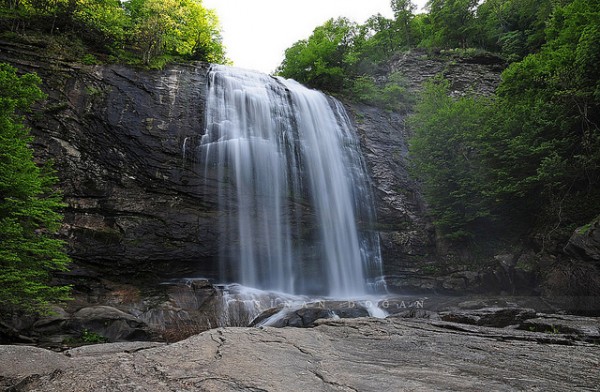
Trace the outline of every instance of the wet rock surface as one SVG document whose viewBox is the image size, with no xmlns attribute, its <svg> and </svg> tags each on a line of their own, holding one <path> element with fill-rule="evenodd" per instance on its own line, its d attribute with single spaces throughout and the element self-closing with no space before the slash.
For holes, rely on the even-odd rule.
<svg viewBox="0 0 600 392">
<path fill-rule="evenodd" d="M 425 214 L 425 207 L 417 183 L 408 175 L 408 130 L 405 123 L 405 119 L 401 114 L 387 112 L 377 108 L 359 104 L 348 105 L 349 112 L 354 117 L 355 125 L 360 137 L 363 155 L 373 182 L 377 219 L 377 227 L 372 229 L 379 231 L 382 256 L 384 263 L 384 275 L 398 274 L 405 267 L 435 258 L 435 241 L 433 227 Z"/>
<path fill-rule="evenodd" d="M 250 326 L 261 326 L 265 325 L 278 328 L 287 327 L 293 327 L 304 328 L 313 327 L 318 319 L 358 318 L 370 316 L 364 301 L 360 302 L 346 301 L 318 301 L 320 302 L 308 303 L 295 307 L 281 307 L 269 309 L 257 316 L 250 324 Z"/>
<path fill-rule="evenodd" d="M 284 328 L 223 328 L 211 330 L 177 343 L 158 347 L 110 346 L 102 350 L 91 347 L 71 357 L 28 347 L 0 346 L 0 386 L 15 391 L 174 391 L 408 391 L 520 391 L 524 390 L 563 391 L 567 390 L 594 391 L 600 382 L 600 346 L 568 339 L 565 335 L 466 325 L 440 321 L 387 319 L 383 320 L 361 318 L 321 321 L 312 329 Z M 29 365 L 22 367 L 12 359 L 20 358 Z"/>
<path fill-rule="evenodd" d="M 141 283 L 156 276 L 191 276 L 198 270 L 210 272 L 218 247 L 215 228 L 217 194 L 211 191 L 210 184 L 205 187 L 195 161 L 196 151 L 203 128 L 207 64 L 172 65 L 160 71 L 145 71 L 117 65 L 87 66 L 45 56 L 42 48 L 0 41 L 0 60 L 13 64 L 22 72 L 37 72 L 43 81 L 42 89 L 48 96 L 43 112 L 30 117 L 30 126 L 35 139 L 34 149 L 40 158 L 54 160 L 66 204 L 63 233 L 70 246 L 70 253 L 76 262 L 95 267 L 104 276 L 136 276 Z"/>
</svg>

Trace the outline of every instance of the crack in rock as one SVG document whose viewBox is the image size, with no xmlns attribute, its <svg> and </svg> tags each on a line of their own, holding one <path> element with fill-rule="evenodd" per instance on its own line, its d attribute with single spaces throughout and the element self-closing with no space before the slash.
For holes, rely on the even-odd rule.
<svg viewBox="0 0 600 392">
<path fill-rule="evenodd" d="M 360 391 L 352 387 L 345 385 L 332 381 L 326 380 L 324 375 L 317 371 L 313 371 L 313 374 L 324 383 L 338 388 L 342 388 L 346 391 L 358 392 Z"/>
<path fill-rule="evenodd" d="M 223 329 L 218 329 L 215 331 L 218 335 L 216 339 L 215 336 L 211 331 L 210 336 L 211 340 L 218 344 L 217 345 L 215 355 L 215 359 L 219 360 L 223 357 L 222 353 L 222 349 L 226 342 L 226 339 L 223 333 Z"/>
</svg>

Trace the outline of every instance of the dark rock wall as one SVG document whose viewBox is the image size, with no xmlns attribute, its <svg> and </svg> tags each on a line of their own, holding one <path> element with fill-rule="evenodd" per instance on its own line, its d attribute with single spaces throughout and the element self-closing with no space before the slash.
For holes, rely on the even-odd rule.
<svg viewBox="0 0 600 392">
<path fill-rule="evenodd" d="M 408 141 L 410 137 L 410 130 L 406 123 L 407 115 L 358 104 L 348 104 L 348 108 L 360 136 L 365 159 L 373 181 L 384 268 L 388 287 L 393 291 L 425 292 L 429 291 L 452 292 L 491 290 L 502 290 L 513 284 L 513 278 L 500 264 L 498 270 L 470 272 L 468 267 L 444 265 L 444 271 L 440 271 L 440 265 L 446 264 L 447 246 L 437 238 L 418 184 L 409 174 Z M 416 50 L 398 57 L 390 64 L 389 73 L 397 72 L 404 76 L 409 92 L 417 94 L 424 82 L 440 74 L 449 80 L 453 95 L 459 96 L 471 92 L 486 95 L 492 94 L 500 81 L 500 74 L 504 67 L 503 61 L 490 55 L 462 59 L 455 56 L 434 56 L 423 51 Z"/>
<path fill-rule="evenodd" d="M 432 225 L 426 215 L 426 209 L 418 185 L 408 174 L 408 130 L 405 123 L 405 116 L 364 105 L 355 104 L 347 106 L 361 140 L 364 157 L 372 179 L 377 213 L 377 228 L 380 234 L 380 242 L 384 264 L 384 274 L 388 276 L 393 275 L 405 275 L 417 264 L 432 260 L 436 257 L 435 236 Z"/>
<path fill-rule="evenodd" d="M 0 47 L 0 61 L 10 62 L 22 72 L 37 72 L 43 80 L 43 90 L 49 95 L 44 111 L 36 113 L 30 124 L 35 140 L 35 150 L 41 158 L 53 158 L 66 203 L 64 233 L 69 242 L 71 256 L 79 263 L 100 267 L 103 274 L 128 274 L 132 272 L 162 272 L 166 275 L 182 275 L 213 271 L 218 244 L 214 230 L 216 217 L 216 196 L 206 191 L 193 160 L 195 147 L 203 129 L 207 64 L 173 65 L 162 71 L 142 71 L 120 66 L 84 66 L 46 57 L 38 48 L 2 43 Z"/>
<path fill-rule="evenodd" d="M 39 158 L 53 158 L 67 205 L 63 233 L 69 241 L 72 256 L 79 266 L 96 267 L 102 276 L 149 272 L 159 278 L 189 276 L 215 276 L 220 243 L 216 233 L 218 215 L 215 189 L 204 183 L 202 168 L 193 161 L 203 129 L 207 64 L 170 65 L 161 71 L 148 71 L 115 65 L 85 66 L 47 55 L 39 48 L 0 41 L 0 61 L 11 63 L 22 72 L 37 72 L 42 78 L 48 98 L 44 111 L 35 115 L 30 123 Z M 372 174 L 385 274 L 397 289 L 432 289 L 443 286 L 443 282 L 432 282 L 422 267 L 435 262 L 439 257 L 435 235 L 417 185 L 407 174 L 408 132 L 403 115 L 359 104 L 348 104 L 347 107 L 359 133 L 367 166 Z M 487 59 L 479 64 L 459 64 L 455 61 L 434 60 L 420 53 L 412 53 L 392 63 L 392 70 L 405 74 L 412 90 L 418 90 L 423 81 L 441 72 L 449 77 L 457 94 L 470 88 L 488 94 L 498 81 L 498 62 Z"/>
</svg>

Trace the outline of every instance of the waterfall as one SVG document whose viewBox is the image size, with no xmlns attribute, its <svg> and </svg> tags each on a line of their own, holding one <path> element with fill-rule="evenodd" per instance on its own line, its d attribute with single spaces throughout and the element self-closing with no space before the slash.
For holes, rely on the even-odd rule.
<svg viewBox="0 0 600 392">
<path fill-rule="evenodd" d="M 343 107 L 338 101 L 319 92 L 308 89 L 293 81 L 235 68 L 213 65 L 210 70 L 206 110 L 206 129 L 200 144 L 199 160 L 203 163 L 207 186 L 217 190 L 219 203 L 220 273 L 223 280 L 259 289 L 295 294 L 314 294 L 345 297 L 365 294 L 373 278 L 380 275 L 381 259 L 377 234 L 373 227 L 375 217 L 371 189 L 355 131 Z"/>
</svg>

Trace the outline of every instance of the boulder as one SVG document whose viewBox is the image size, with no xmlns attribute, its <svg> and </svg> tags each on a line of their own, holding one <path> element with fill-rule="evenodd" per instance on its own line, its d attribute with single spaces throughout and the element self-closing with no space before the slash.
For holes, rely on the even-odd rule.
<svg viewBox="0 0 600 392">
<path fill-rule="evenodd" d="M 520 325 L 523 321 L 536 316 L 535 310 L 526 308 L 500 308 L 492 307 L 473 310 L 460 310 L 440 312 L 440 316 L 443 321 L 483 326 L 503 328 L 503 327 Z"/>
<path fill-rule="evenodd" d="M 403 276 L 403 270 L 435 258 L 435 238 L 432 225 L 426 214 L 426 209 L 417 183 L 408 173 L 408 131 L 404 115 L 361 104 L 346 104 L 346 109 L 353 120 L 359 136 L 364 159 L 372 179 L 374 191 L 374 200 L 378 220 L 376 228 L 365 228 L 379 233 L 383 265 L 383 274 L 390 276 Z M 390 288 L 399 291 L 403 289 L 393 286 L 393 281 Z"/>
<path fill-rule="evenodd" d="M 96 334 L 99 339 L 103 338 L 112 342 L 130 340 L 149 340 L 150 334 L 147 325 L 137 318 L 131 315 L 112 307 L 106 306 L 95 306 L 83 308 L 76 312 L 68 322 L 68 327 L 73 330 L 92 333 Z"/>
<path fill-rule="evenodd" d="M 575 230 L 564 249 L 567 253 L 579 259 L 586 261 L 591 261 L 600 264 L 600 216 L 588 224 Z"/>
<path fill-rule="evenodd" d="M 441 74 L 450 81 L 452 93 L 461 96 L 471 92 L 483 95 L 490 95 L 494 93 L 501 80 L 500 75 L 506 66 L 505 60 L 492 54 L 487 55 L 464 56 L 448 54 L 444 55 L 433 55 L 425 50 L 416 49 L 397 56 L 391 65 L 391 72 L 398 72 L 404 76 L 411 91 L 420 90 L 425 81 L 437 75 Z"/>
<path fill-rule="evenodd" d="M 600 343 L 600 319 L 595 318 L 565 315 L 539 314 L 538 317 L 528 319 L 522 322 L 520 328 L 525 330 L 558 334 L 568 334 L 575 335 L 578 339 L 596 343 Z"/>
<path fill-rule="evenodd" d="M 209 63 L 172 64 L 159 71 L 146 71 L 119 65 L 87 66 L 63 61 L 44 53 L 44 47 L 36 48 L 12 42 L 0 41 L 0 61 L 14 64 L 22 72 L 36 72 L 43 80 L 42 89 L 48 95 L 43 115 L 30 117 L 31 132 L 35 138 L 34 150 L 39 159 L 53 159 L 66 205 L 62 232 L 70 247 L 71 255 L 76 263 L 94 267 L 104 276 L 136 276 L 141 284 L 149 277 L 158 276 L 163 279 L 171 277 L 195 276 L 197 272 L 214 273 L 214 263 L 219 247 L 219 240 L 216 236 L 217 194 L 210 184 L 204 184 L 202 168 L 195 163 L 195 152 L 203 132 L 206 79 Z"/>
<path fill-rule="evenodd" d="M 3 379 L 19 379 L 41 374 L 51 374 L 57 371 L 65 370 L 71 365 L 71 361 L 63 355 L 52 351 L 37 347 L 0 345 L 0 387 L 7 386 L 2 384 Z"/>
<path fill-rule="evenodd" d="M 351 301 L 318 301 L 320 302 L 309 303 L 296 306 L 288 307 L 283 306 L 266 310 L 258 316 L 251 322 L 250 326 L 263 326 L 263 325 L 280 328 L 283 327 L 291 327 L 306 328 L 314 326 L 316 320 L 323 319 L 356 318 L 369 316 L 369 312 L 364 303 Z"/>
<path fill-rule="evenodd" d="M 197 161 L 197 153 L 204 126 L 208 63 L 171 64 L 160 70 L 143 70 L 114 64 L 90 66 L 63 61 L 45 52 L 46 48 L 0 40 L 0 61 L 16 65 L 21 72 L 37 72 L 43 80 L 43 89 L 48 95 L 43 116 L 31 116 L 30 124 L 38 158 L 54 160 L 67 206 L 62 234 L 68 240 L 74 261 L 105 278 L 126 280 L 134 274 L 140 286 L 150 287 L 167 279 L 194 276 L 215 277 L 219 275 L 218 258 L 221 250 L 228 246 L 218 234 L 218 193 L 215 179 L 206 178 L 204 167 Z M 371 176 L 378 222 L 376 226 L 360 229 L 378 232 L 384 269 L 373 273 L 390 276 L 388 287 L 392 292 L 417 291 L 472 291 L 486 285 L 477 277 L 464 274 L 436 280 L 423 269 L 408 278 L 403 271 L 431 263 L 443 258 L 437 248 L 436 235 L 418 184 L 408 172 L 408 130 L 405 113 L 395 113 L 363 104 L 346 103 L 357 130 L 365 163 Z M 504 61 L 491 55 L 461 56 L 435 56 L 416 50 L 397 57 L 390 65 L 390 72 L 399 72 L 406 76 L 410 92 L 418 90 L 427 79 L 441 72 L 451 80 L 453 91 L 458 95 L 471 90 L 490 94 L 499 83 Z"/>
</svg>

